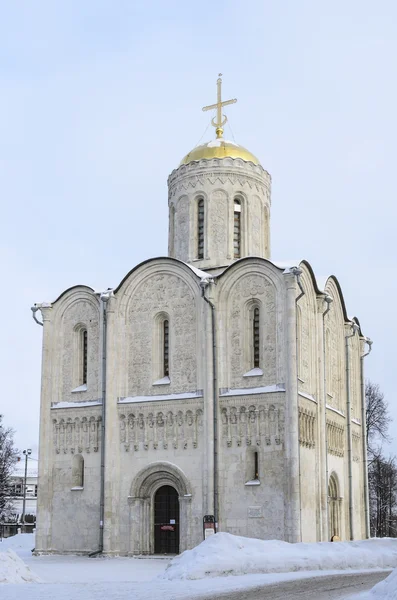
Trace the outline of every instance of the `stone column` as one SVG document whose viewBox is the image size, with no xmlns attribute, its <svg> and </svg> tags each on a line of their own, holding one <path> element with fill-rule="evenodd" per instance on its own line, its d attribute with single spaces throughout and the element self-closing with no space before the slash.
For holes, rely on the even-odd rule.
<svg viewBox="0 0 397 600">
<path fill-rule="evenodd" d="M 120 452 L 119 425 L 117 401 L 118 391 L 118 386 L 117 374 L 118 370 L 117 359 L 117 345 L 116 298 L 110 297 L 107 306 L 107 330 L 106 361 L 106 385 L 105 430 L 105 499 L 104 522 L 104 554 L 119 553 L 120 502 Z"/>
<path fill-rule="evenodd" d="M 296 336 L 296 303 L 297 291 L 295 277 L 291 272 L 285 272 L 286 298 L 285 312 L 286 318 L 285 354 L 286 358 L 286 389 L 285 412 L 285 476 L 287 481 L 286 486 L 287 492 L 285 502 L 285 537 L 287 542 L 299 542 L 301 538 L 300 507 L 299 455 L 299 427 L 298 404 L 297 359 Z"/>
<path fill-rule="evenodd" d="M 180 545 L 179 549 L 180 553 L 192 547 L 191 540 L 191 504 L 192 496 L 179 496 L 179 517 Z"/>
<path fill-rule="evenodd" d="M 324 312 L 326 308 L 323 295 L 317 299 L 317 365 L 318 365 L 317 378 L 318 420 L 317 426 L 318 435 L 319 457 L 320 469 L 319 467 L 320 509 L 321 541 L 329 541 L 328 526 L 328 501 L 327 444 L 326 417 L 326 397 L 325 380 L 326 366 L 324 358 L 324 349 L 325 345 L 324 330 Z"/>
<path fill-rule="evenodd" d="M 52 339 L 53 333 L 52 308 L 50 304 L 40 308 L 43 321 L 42 359 L 41 382 L 40 422 L 39 437 L 38 487 L 37 507 L 36 552 L 44 552 L 52 549 L 52 474 L 54 448 L 52 442 L 52 422 L 51 413 L 52 391 Z"/>
</svg>

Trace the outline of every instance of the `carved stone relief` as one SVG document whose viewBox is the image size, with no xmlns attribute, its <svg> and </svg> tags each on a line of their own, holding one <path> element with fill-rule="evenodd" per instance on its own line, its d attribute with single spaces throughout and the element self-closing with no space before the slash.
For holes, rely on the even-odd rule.
<svg viewBox="0 0 397 600">
<path fill-rule="evenodd" d="M 67 418 L 53 418 L 53 444 L 57 454 L 78 453 L 83 453 L 98 452 L 101 439 L 101 416 L 83 416 L 85 417 Z"/>
<path fill-rule="evenodd" d="M 233 445 L 240 446 L 265 446 L 280 445 L 282 440 L 284 421 L 284 415 L 283 410 L 272 404 L 247 404 L 249 403 L 235 406 L 222 406 L 221 411 L 222 437 L 223 442 L 229 447 Z"/>
<path fill-rule="evenodd" d="M 175 258 L 186 261 L 189 256 L 189 229 L 190 225 L 189 220 L 189 200 L 187 196 L 183 196 L 179 200 L 176 207 L 174 218 L 175 227 L 174 228 L 175 235 L 174 248 Z"/>
<path fill-rule="evenodd" d="M 209 207 L 209 224 L 210 238 L 209 238 L 211 245 L 210 252 L 211 256 L 217 256 L 222 257 L 226 256 L 227 252 L 228 213 L 227 194 L 221 190 L 212 192 Z"/>
<path fill-rule="evenodd" d="M 262 226 L 262 203 L 259 197 L 255 195 L 250 198 L 249 202 L 251 219 L 250 234 L 251 251 L 250 254 L 254 256 L 262 256 L 262 238 L 264 234 Z"/>
<path fill-rule="evenodd" d="M 276 331 L 277 327 L 276 318 L 276 290 L 272 282 L 262 275 L 248 274 L 240 278 L 231 293 L 229 345 L 230 349 L 230 371 L 231 387 L 254 386 L 258 385 L 257 381 L 243 380 L 242 375 L 250 368 L 246 363 L 246 358 L 249 354 L 249 349 L 244 347 L 244 343 L 249 344 L 249 340 L 244 337 L 245 325 L 245 313 L 247 300 L 254 298 L 261 300 L 262 309 L 260 313 L 261 325 L 261 346 L 260 350 L 261 362 L 260 366 L 264 373 L 261 385 L 277 382 L 277 360 Z"/>
<path fill-rule="evenodd" d="M 119 413 L 120 442 L 126 451 L 139 451 L 153 449 L 165 449 L 169 448 L 180 449 L 197 448 L 202 441 L 203 431 L 203 408 L 192 407 L 188 409 L 170 410 L 163 406 L 161 410 L 155 409 L 151 410 L 138 406 Z"/>
<path fill-rule="evenodd" d="M 301 445 L 307 448 L 315 448 L 316 432 L 316 416 L 314 412 L 303 407 L 299 407 L 299 441 Z"/>
<path fill-rule="evenodd" d="M 328 453 L 332 454 L 336 456 L 340 457 L 344 456 L 344 441 L 345 429 L 343 425 L 341 425 L 335 421 L 327 419 L 327 439 Z"/>
<path fill-rule="evenodd" d="M 353 457 L 353 461 L 356 462 L 360 462 L 361 452 L 361 436 L 360 434 L 356 432 L 352 432 L 352 437 Z"/>
<path fill-rule="evenodd" d="M 158 393 L 152 386 L 153 380 L 153 371 L 152 364 L 155 315 L 164 310 L 169 316 L 170 356 L 170 385 L 167 390 L 173 393 L 191 391 L 196 391 L 196 362 L 197 358 L 196 341 L 196 310 L 194 297 L 190 288 L 181 278 L 171 274 L 158 273 L 144 280 L 136 289 L 130 304 L 128 341 L 129 345 L 129 378 L 128 395 L 146 395 Z"/>
</svg>

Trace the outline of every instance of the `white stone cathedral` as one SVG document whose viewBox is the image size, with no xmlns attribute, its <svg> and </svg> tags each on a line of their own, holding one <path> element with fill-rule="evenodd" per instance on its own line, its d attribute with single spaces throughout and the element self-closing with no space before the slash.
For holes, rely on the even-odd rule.
<svg viewBox="0 0 397 600">
<path fill-rule="evenodd" d="M 372 342 L 363 336 L 357 318 L 348 318 L 340 286 L 334 275 L 320 283 L 307 262 L 283 264 L 270 259 L 271 177 L 254 155 L 240 145 L 224 140 L 222 107 L 235 101 L 222 102 L 219 78 L 217 104 L 207 108 L 215 109 L 216 140 L 192 149 L 169 177 L 169 256 L 148 260 L 132 268 L 118 286 L 101 294 L 86 286 L 75 286 L 63 292 L 54 302 L 37 304 L 32 308 L 35 321 L 43 325 L 43 345 L 38 503 L 36 552 L 96 552 L 124 555 L 178 553 L 203 541 L 203 518 L 218 531 L 264 539 L 313 542 L 334 539 L 361 539 L 369 536 L 365 420 L 363 397 L 363 359 Z"/>
</svg>

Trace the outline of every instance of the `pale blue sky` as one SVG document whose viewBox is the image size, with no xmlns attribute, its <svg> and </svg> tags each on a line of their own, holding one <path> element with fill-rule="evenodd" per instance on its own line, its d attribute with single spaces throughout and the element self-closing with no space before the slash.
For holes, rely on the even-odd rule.
<svg viewBox="0 0 397 600">
<path fill-rule="evenodd" d="M 66 287 L 83 282 L 96 288 L 114 287 L 134 265 L 149 257 L 167 254 L 167 176 L 202 136 L 210 117 L 200 107 L 215 101 L 217 73 L 224 73 L 224 96 L 239 98 L 227 112 L 235 139 L 256 154 L 273 178 L 272 211 L 272 254 L 274 259 L 307 258 L 318 275 L 336 274 L 344 292 L 348 313 L 359 317 L 364 333 L 374 339 L 373 353 L 366 361 L 367 375 L 385 391 L 394 420 L 391 429 L 397 431 L 397 403 L 394 392 L 396 321 L 394 310 L 396 294 L 396 194 L 395 190 L 397 5 L 393 0 L 275 1 L 163 1 L 43 0 L 14 2 L 0 1 L 0 120 L 1 278 L 3 290 L 0 411 L 17 432 L 18 447 L 37 447 L 42 330 L 31 319 L 31 304 L 55 299 Z M 397 440 L 390 449 L 397 453 Z M 204 141 L 214 135 L 208 130 Z"/>
</svg>

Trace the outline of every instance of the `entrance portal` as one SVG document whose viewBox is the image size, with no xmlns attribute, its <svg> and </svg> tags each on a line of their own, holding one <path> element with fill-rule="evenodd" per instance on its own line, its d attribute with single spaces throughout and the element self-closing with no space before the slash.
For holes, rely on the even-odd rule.
<svg viewBox="0 0 397 600">
<path fill-rule="evenodd" d="M 166 485 L 159 488 L 156 493 L 154 499 L 154 527 L 155 549 L 155 554 L 179 554 L 179 500 L 177 491 L 172 486 Z"/>
</svg>

